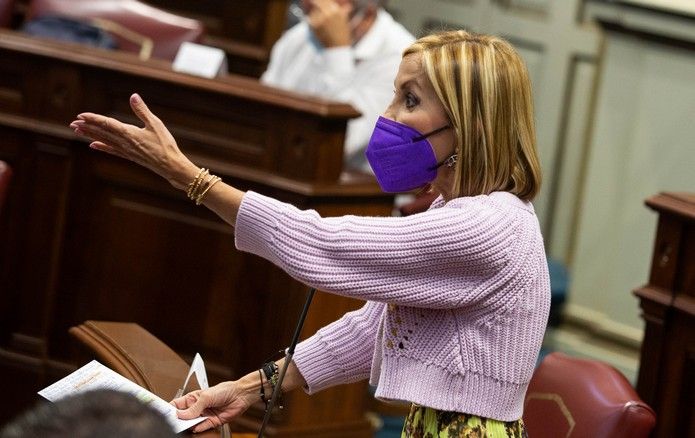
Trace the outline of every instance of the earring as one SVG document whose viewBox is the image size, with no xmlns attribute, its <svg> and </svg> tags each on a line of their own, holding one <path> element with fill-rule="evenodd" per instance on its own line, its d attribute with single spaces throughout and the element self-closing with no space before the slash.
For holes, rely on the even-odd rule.
<svg viewBox="0 0 695 438">
<path fill-rule="evenodd" d="M 444 165 L 449 168 L 453 168 L 456 164 L 457 163 L 458 155 L 457 154 L 453 154 L 447 158 L 444 162 Z"/>
</svg>

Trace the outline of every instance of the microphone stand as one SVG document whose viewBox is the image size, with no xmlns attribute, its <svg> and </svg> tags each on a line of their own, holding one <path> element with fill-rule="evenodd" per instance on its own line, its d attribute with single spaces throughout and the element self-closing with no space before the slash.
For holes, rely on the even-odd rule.
<svg viewBox="0 0 695 438">
<path fill-rule="evenodd" d="M 273 389 L 270 400 L 266 408 L 262 424 L 258 434 L 257 438 L 263 438 L 264 431 L 268 423 L 274 406 L 281 391 L 281 385 L 288 367 L 292 359 L 297 342 L 313 297 L 316 291 L 316 288 L 311 288 L 308 295 L 298 322 L 290 345 L 287 352 L 283 366 L 279 373 L 277 382 Z"/>
</svg>

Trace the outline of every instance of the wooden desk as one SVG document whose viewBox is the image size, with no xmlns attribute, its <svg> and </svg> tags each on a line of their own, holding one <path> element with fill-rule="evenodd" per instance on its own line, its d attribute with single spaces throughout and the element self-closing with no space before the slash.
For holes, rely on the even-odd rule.
<svg viewBox="0 0 695 438">
<path fill-rule="evenodd" d="M 179 15 L 201 20 L 205 27 L 205 38 L 203 43 L 221 48 L 227 53 L 228 63 L 230 72 L 258 78 L 266 69 L 272 47 L 285 30 L 287 9 L 291 0 L 198 0 L 194 1 L 184 0 L 143 0 L 144 2 Z M 11 25 L 19 29 L 30 0 L 15 0 L 14 15 Z"/>
<path fill-rule="evenodd" d="M 659 213 L 659 218 L 654 247 L 649 282 L 634 292 L 639 298 L 646 326 L 642 347 L 637 388 L 639 394 L 657 413 L 657 422 L 653 437 L 695 437 L 695 193 L 662 193 L 647 200 L 647 205 Z"/>
<path fill-rule="evenodd" d="M 383 194 L 370 176 L 342 173 L 342 146 L 347 121 L 358 114 L 349 106 L 282 92 L 238 76 L 216 81 L 171 73 L 166 62 L 139 62 L 132 55 L 34 40 L 8 31 L 0 32 L 0 158 L 13 165 L 15 176 L 0 225 L 0 383 L 17 411 L 35 400 L 35 390 L 67 373 L 83 360 L 66 329 L 88 319 L 138 322 L 188 360 L 198 351 L 207 359 L 211 382 L 239 377 L 288 344 L 308 289 L 266 261 L 235 251 L 233 230 L 206 209 L 197 207 L 159 178 L 128 162 L 91 151 L 83 140 L 76 138 L 66 125 L 79 111 L 96 111 L 135 122 L 128 106 L 128 94 L 137 90 L 171 129 L 183 150 L 196 162 L 243 189 L 252 189 L 327 215 L 356 214 L 389 215 L 393 197 Z M 365 383 L 336 388 L 309 398 L 299 390 L 287 399 L 287 408 L 268 431 L 273 436 L 367 436 L 371 433 L 364 417 Z M 304 336 L 362 303 L 319 293 L 307 318 Z"/>
<path fill-rule="evenodd" d="M 208 0 L 204 1 L 176 0 L 143 0 L 160 8 L 169 10 L 177 14 L 198 19 L 204 23 L 206 30 L 206 44 L 222 48 L 227 53 L 230 72 L 256 77 L 259 77 L 266 69 L 272 47 L 285 30 L 287 10 L 290 0 Z"/>
</svg>

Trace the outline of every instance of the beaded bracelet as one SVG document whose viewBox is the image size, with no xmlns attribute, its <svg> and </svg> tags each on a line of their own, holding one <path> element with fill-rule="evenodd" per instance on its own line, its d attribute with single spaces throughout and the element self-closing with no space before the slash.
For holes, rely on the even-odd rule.
<svg viewBox="0 0 695 438">
<path fill-rule="evenodd" d="M 261 368 L 266 377 L 266 379 L 270 384 L 273 392 L 274 391 L 278 382 L 279 376 L 279 368 L 276 363 L 271 361 L 264 364 Z M 281 389 L 282 388 L 278 388 L 278 393 L 277 402 L 279 409 L 283 409 L 282 397 L 283 395 Z M 267 402 L 266 405 L 267 408 Z"/>
<path fill-rule="evenodd" d="M 191 183 L 189 183 L 187 190 L 187 195 L 190 199 L 194 199 L 192 197 L 194 192 L 195 192 L 202 181 L 204 177 L 208 172 L 208 169 L 202 168 L 201 168 L 195 178 Z"/>
<path fill-rule="evenodd" d="M 195 201 L 196 205 L 200 205 L 201 204 L 204 197 L 213 186 L 220 181 L 221 181 L 221 178 L 216 176 L 212 175 L 210 179 L 206 182 L 204 187 L 205 187 L 203 191 L 195 197 Z"/>
<path fill-rule="evenodd" d="M 201 168 L 195 178 L 187 187 L 187 197 L 192 200 L 195 201 L 196 205 L 200 205 L 203 201 L 203 199 L 207 193 L 211 190 L 214 185 L 222 180 L 220 177 L 210 174 L 209 169 Z"/>
</svg>

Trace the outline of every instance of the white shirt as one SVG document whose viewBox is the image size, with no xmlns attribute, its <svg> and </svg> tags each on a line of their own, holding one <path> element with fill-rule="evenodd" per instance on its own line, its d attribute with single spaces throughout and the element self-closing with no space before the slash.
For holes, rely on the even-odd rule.
<svg viewBox="0 0 695 438">
<path fill-rule="evenodd" d="M 268 68 L 261 78 L 263 83 L 285 89 L 305 93 L 350 104 L 363 115 L 348 122 L 344 149 L 345 155 L 345 167 L 371 171 L 364 155 L 364 150 L 370 138 L 378 116 L 383 113 L 393 97 L 393 85 L 404 50 L 414 41 L 414 37 L 385 10 L 380 9 L 371 28 L 354 46 L 337 47 L 328 49 L 319 47 L 312 41 L 310 28 L 306 22 L 301 22 L 287 31 L 273 47 Z"/>
</svg>

